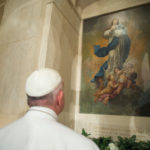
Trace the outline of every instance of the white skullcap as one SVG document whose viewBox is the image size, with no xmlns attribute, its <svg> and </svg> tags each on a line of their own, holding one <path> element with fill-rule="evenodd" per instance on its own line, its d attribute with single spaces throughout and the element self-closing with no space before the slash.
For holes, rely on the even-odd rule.
<svg viewBox="0 0 150 150">
<path fill-rule="evenodd" d="M 61 77 L 57 71 L 52 69 L 44 68 L 43 69 L 37 70 L 32 73 L 27 79 L 26 81 L 26 85 L 25 90 L 26 90 L 26 94 L 33 97 L 38 97 L 43 96 L 51 92 L 60 84 L 62 80 Z"/>
</svg>

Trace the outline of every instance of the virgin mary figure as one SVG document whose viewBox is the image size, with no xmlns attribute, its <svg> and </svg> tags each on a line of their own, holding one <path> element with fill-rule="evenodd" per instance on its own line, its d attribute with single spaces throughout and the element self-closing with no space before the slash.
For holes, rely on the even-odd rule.
<svg viewBox="0 0 150 150">
<path fill-rule="evenodd" d="M 99 70 L 91 81 L 91 82 L 95 82 L 97 78 L 103 78 L 107 77 L 110 73 L 111 72 L 113 72 L 115 68 L 119 68 L 122 69 L 123 65 L 127 58 L 129 53 L 130 47 L 130 39 L 128 36 L 127 29 L 121 24 L 119 24 L 119 20 L 115 18 L 116 19 L 113 19 L 112 25 L 110 29 L 106 30 L 104 33 L 104 37 L 108 39 L 109 42 L 108 43 L 107 47 L 100 47 L 100 45 L 95 45 L 94 48 L 94 52 L 97 57 L 104 57 L 108 55 L 108 59 L 102 66 L 101 65 Z"/>
</svg>

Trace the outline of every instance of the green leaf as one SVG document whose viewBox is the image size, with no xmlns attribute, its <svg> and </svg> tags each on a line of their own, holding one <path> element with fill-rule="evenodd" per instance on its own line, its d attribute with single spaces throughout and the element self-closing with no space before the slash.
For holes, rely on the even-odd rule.
<svg viewBox="0 0 150 150">
<path fill-rule="evenodd" d="M 87 137 L 92 134 L 88 134 L 83 127 L 82 131 L 82 135 L 86 136 Z"/>
</svg>

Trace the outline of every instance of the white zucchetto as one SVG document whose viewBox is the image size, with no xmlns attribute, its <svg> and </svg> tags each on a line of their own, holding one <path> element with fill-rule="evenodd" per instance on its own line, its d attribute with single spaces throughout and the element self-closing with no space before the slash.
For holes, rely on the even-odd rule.
<svg viewBox="0 0 150 150">
<path fill-rule="evenodd" d="M 32 73 L 27 79 L 26 81 L 26 85 L 25 90 L 27 95 L 34 97 L 38 97 L 43 96 L 55 90 L 59 84 L 60 84 L 62 80 L 60 75 L 56 70 L 47 68 L 42 68 L 44 69 L 37 70 Z"/>
</svg>

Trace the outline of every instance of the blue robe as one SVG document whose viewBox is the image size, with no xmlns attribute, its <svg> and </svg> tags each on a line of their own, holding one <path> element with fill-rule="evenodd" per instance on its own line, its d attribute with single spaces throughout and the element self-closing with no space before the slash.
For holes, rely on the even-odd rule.
<svg viewBox="0 0 150 150">
<path fill-rule="evenodd" d="M 102 47 L 101 49 L 100 45 L 95 45 L 94 48 L 94 54 L 99 57 L 103 57 L 107 56 L 110 51 L 116 47 L 119 41 L 119 38 L 118 37 L 114 37 L 112 41 L 109 43 L 107 47 Z M 91 81 L 91 82 L 95 82 L 96 80 L 96 78 L 101 77 L 105 76 L 104 75 L 104 71 L 107 69 L 108 65 L 108 61 L 105 61 L 103 65 L 101 66 L 99 70 Z"/>
</svg>

